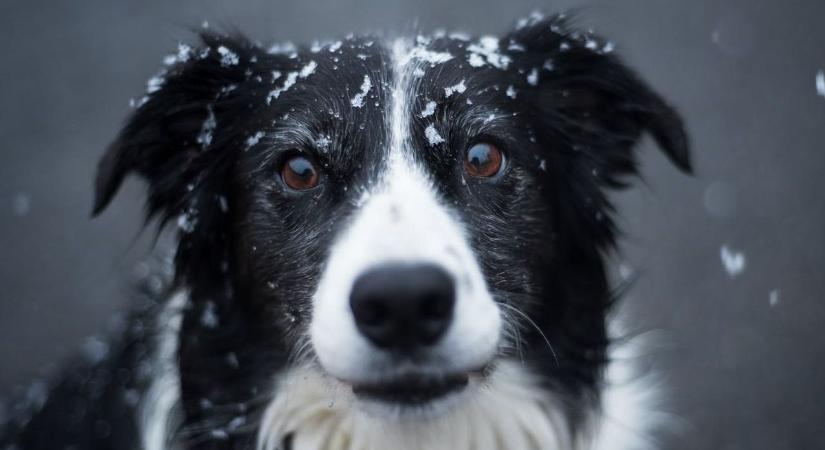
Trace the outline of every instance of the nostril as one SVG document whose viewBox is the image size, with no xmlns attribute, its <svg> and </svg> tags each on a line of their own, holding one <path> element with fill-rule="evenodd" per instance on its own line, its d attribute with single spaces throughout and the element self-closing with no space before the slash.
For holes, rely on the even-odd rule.
<svg viewBox="0 0 825 450">
<path fill-rule="evenodd" d="M 356 320 L 365 325 L 369 325 L 373 326 L 380 325 L 385 322 L 389 313 L 387 306 L 379 299 L 371 298 L 359 303 L 358 306 L 353 308 Z"/>
<path fill-rule="evenodd" d="M 448 301 L 444 295 L 432 294 L 425 297 L 419 306 L 419 317 L 426 319 L 441 319 L 449 315 L 452 311 L 452 302 Z"/>
</svg>

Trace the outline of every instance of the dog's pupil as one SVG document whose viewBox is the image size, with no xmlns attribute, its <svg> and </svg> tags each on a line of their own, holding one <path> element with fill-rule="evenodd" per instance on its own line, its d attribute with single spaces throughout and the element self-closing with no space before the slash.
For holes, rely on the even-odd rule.
<svg viewBox="0 0 825 450">
<path fill-rule="evenodd" d="M 312 188 L 318 184 L 319 178 L 317 170 L 314 164 L 306 158 L 301 156 L 295 156 L 286 161 L 282 169 L 282 178 L 285 184 L 291 188 L 297 190 L 304 190 Z"/>
<path fill-rule="evenodd" d="M 297 157 L 292 159 L 289 163 L 290 170 L 292 170 L 295 174 L 301 178 L 305 179 L 309 178 L 313 175 L 314 169 L 311 163 L 306 159 L 301 157 Z"/>
<path fill-rule="evenodd" d="M 499 150 L 491 144 L 483 143 L 472 145 L 467 152 L 466 159 L 468 164 L 467 168 L 471 175 L 485 177 L 489 177 L 495 175 L 499 170 L 501 160 L 501 156 Z"/>
<path fill-rule="evenodd" d="M 471 164 L 478 166 L 482 166 L 488 164 L 490 161 L 490 151 L 489 146 L 484 144 L 480 144 L 472 147 L 469 153 Z"/>
</svg>

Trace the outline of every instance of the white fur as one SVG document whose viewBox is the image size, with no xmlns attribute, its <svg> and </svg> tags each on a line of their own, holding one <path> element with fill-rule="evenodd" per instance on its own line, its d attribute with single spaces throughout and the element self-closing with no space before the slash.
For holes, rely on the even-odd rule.
<svg viewBox="0 0 825 450">
<path fill-rule="evenodd" d="M 600 404 L 591 411 L 589 421 L 573 436 L 559 400 L 539 385 L 536 376 L 515 360 L 502 361 L 487 380 L 473 379 L 455 406 L 442 415 L 413 417 L 407 415 L 378 417 L 364 411 L 357 404 L 349 387 L 309 367 L 300 367 L 290 370 L 279 381 L 275 396 L 264 413 L 258 433 L 258 450 L 277 450 L 287 435 L 293 434 L 293 450 L 622 450 L 651 450 L 657 447 L 650 434 L 653 430 L 667 424 L 671 418 L 658 410 L 658 390 L 650 375 L 639 374 L 635 366 L 642 344 L 638 338 L 610 346 L 610 362 L 606 369 Z"/>
<path fill-rule="evenodd" d="M 349 302 L 349 294 L 356 279 L 371 268 L 390 263 L 429 263 L 442 268 L 452 276 L 456 284 L 456 302 L 453 320 L 444 337 L 430 352 L 431 359 L 438 362 L 431 370 L 450 373 L 471 371 L 485 365 L 498 349 L 501 326 L 500 312 L 492 297 L 460 223 L 438 199 L 432 181 L 418 168 L 409 155 L 409 122 L 412 112 L 407 104 L 409 71 L 416 58 L 397 57 L 406 64 L 399 67 L 390 117 L 391 145 L 386 173 L 363 198 L 352 221 L 335 242 L 313 299 L 313 315 L 310 332 L 313 349 L 325 371 L 338 379 L 361 382 L 385 379 L 400 369 L 391 363 L 388 356 L 374 347 L 358 332 Z"/>
<path fill-rule="evenodd" d="M 657 431 L 667 430 L 675 421 L 672 415 L 663 411 L 661 397 L 660 382 L 655 372 L 642 372 L 637 365 L 638 360 L 650 353 L 650 341 L 642 335 L 627 339 L 620 319 L 613 318 L 609 323 L 609 331 L 614 340 L 608 351 L 610 361 L 605 370 L 601 395 L 601 409 L 594 414 L 593 424 L 595 429 L 592 450 L 643 450 L 654 449 L 658 447 L 653 434 Z"/>
<path fill-rule="evenodd" d="M 473 380 L 458 405 L 442 415 L 434 417 L 378 417 L 362 412 L 348 387 L 311 369 L 305 368 L 294 369 L 285 376 L 278 387 L 278 394 L 265 413 L 259 433 L 259 450 L 276 450 L 287 434 L 293 433 L 293 450 L 412 450 L 417 449 L 440 450 L 523 450 L 555 448 L 564 449 L 571 448 L 572 440 L 565 421 L 553 399 L 539 388 L 536 379 L 514 362 L 507 362 L 500 365 L 491 377 L 483 381 Z"/>
<path fill-rule="evenodd" d="M 188 295 L 181 290 L 172 296 L 156 318 L 156 335 L 154 359 L 152 363 L 152 373 L 153 381 L 141 400 L 138 415 L 138 424 L 143 450 L 165 450 L 169 447 L 171 432 L 179 416 L 177 410 L 180 393 L 180 379 L 177 364 L 177 357 L 180 327 L 182 320 L 182 311 L 188 301 Z"/>
<path fill-rule="evenodd" d="M 500 364 L 492 376 L 483 382 L 475 378 L 459 399 L 460 403 L 443 415 L 435 417 L 389 417 L 382 420 L 355 407 L 353 396 L 349 387 L 309 367 L 293 368 L 278 380 L 276 394 L 263 415 L 258 432 L 258 450 L 276 450 L 287 434 L 295 434 L 293 450 L 428 449 L 473 450 L 521 449 L 596 450 L 649 450 L 657 447 L 650 432 L 671 424 L 673 417 L 660 411 L 658 384 L 652 376 L 639 373 L 635 366 L 638 357 L 646 351 L 644 340 L 639 337 L 628 341 L 619 341 L 609 349 L 610 362 L 606 368 L 601 396 L 601 408 L 593 409 L 590 423 L 579 436 L 572 436 L 555 398 L 537 385 L 535 377 L 516 361 L 506 361 Z M 155 380 L 142 400 L 138 418 L 143 448 L 147 450 L 164 450 L 172 448 L 174 422 L 178 420 L 179 374 L 175 363 L 182 309 L 189 300 L 184 292 L 177 292 L 157 317 L 156 359 L 154 363 Z M 617 321 L 611 320 L 612 335 L 618 336 Z"/>
</svg>

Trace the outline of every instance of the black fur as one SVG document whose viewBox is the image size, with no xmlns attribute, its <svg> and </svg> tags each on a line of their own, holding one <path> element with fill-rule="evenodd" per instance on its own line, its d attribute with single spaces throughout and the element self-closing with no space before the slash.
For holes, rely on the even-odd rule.
<svg viewBox="0 0 825 450">
<path fill-rule="evenodd" d="M 394 76 L 388 51 L 377 38 L 347 38 L 338 52 L 301 50 L 273 54 L 241 37 L 204 32 L 201 45 L 165 71 L 163 85 L 144 100 L 101 160 L 96 184 L 95 215 L 104 210 L 127 175 L 136 173 L 148 182 L 147 217 L 181 224 L 172 289 L 186 288 L 190 293 L 179 338 L 182 425 L 175 433 L 186 449 L 253 448 L 258 416 L 271 396 L 272 381 L 287 365 L 310 318 L 310 299 L 332 241 L 353 210 L 354 201 L 385 166 L 389 132 L 385 120 Z M 429 169 L 445 204 L 452 205 L 469 231 L 472 244 L 496 301 L 518 307 L 538 326 L 525 328 L 520 345 L 525 360 L 566 403 L 573 423 L 598 399 L 601 372 L 606 360 L 606 316 L 613 300 L 603 258 L 615 246 L 616 232 L 606 190 L 623 187 L 637 169 L 633 147 L 646 131 L 681 170 L 690 171 L 687 139 L 679 115 L 613 55 L 597 37 L 569 30 L 559 17 L 532 22 L 501 39 L 502 53 L 513 59 L 505 71 L 493 67 L 471 68 L 464 56 L 468 42 L 436 36 L 427 48 L 460 56 L 427 70 L 416 86 L 411 128 L 418 159 Z M 44 407 L 10 440 L 27 449 L 77 448 L 114 449 L 138 448 L 133 406 L 123 403 L 123 393 L 144 389 L 147 381 L 132 376 L 147 358 L 147 335 L 127 335 L 123 345 L 112 347 L 111 357 L 90 371 L 107 371 L 103 387 L 83 382 L 102 379 L 87 372 L 70 373 L 51 393 Z M 507 153 L 508 170 L 494 181 L 461 180 L 462 152 L 469 144 L 483 139 L 495 142 Z M 323 167 L 321 186 L 305 193 L 290 192 L 278 178 L 278 164 L 295 151 L 307 155 Z M 352 108 L 350 101 L 367 73 L 380 82 L 361 108 Z M 267 103 L 271 91 L 314 60 L 316 71 Z M 446 142 L 432 150 L 423 129 L 434 120 Z M 416 115 L 429 99 L 439 101 L 435 116 L 424 120 Z M 89 406 L 77 421 L 66 421 L 78 400 Z M 447 97 L 443 89 L 464 80 L 468 90 Z M 479 114 L 504 115 L 491 126 L 478 125 Z M 205 142 L 204 125 L 213 114 L 216 124 L 210 142 Z M 204 315 L 217 317 L 217 326 L 204 325 Z M 237 63 L 227 62 L 222 48 L 237 56 Z M 99 437 L 101 422 L 108 423 L 107 437 Z M 504 94 L 509 85 L 517 91 L 516 99 Z M 527 78 L 538 67 L 536 86 Z M 265 133 L 257 143 L 248 140 L 260 131 Z M 312 139 L 294 130 L 306 126 Z"/>
</svg>

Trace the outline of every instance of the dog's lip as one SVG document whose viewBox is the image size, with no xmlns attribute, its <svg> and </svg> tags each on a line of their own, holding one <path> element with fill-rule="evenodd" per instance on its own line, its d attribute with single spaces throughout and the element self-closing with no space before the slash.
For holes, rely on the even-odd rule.
<svg viewBox="0 0 825 450">
<path fill-rule="evenodd" d="M 350 383 L 354 394 L 360 398 L 388 403 L 413 405 L 418 404 L 424 404 L 463 390 L 469 384 L 470 372 L 450 374 L 428 374 L 412 373 L 384 380 L 361 383 Z"/>
</svg>

